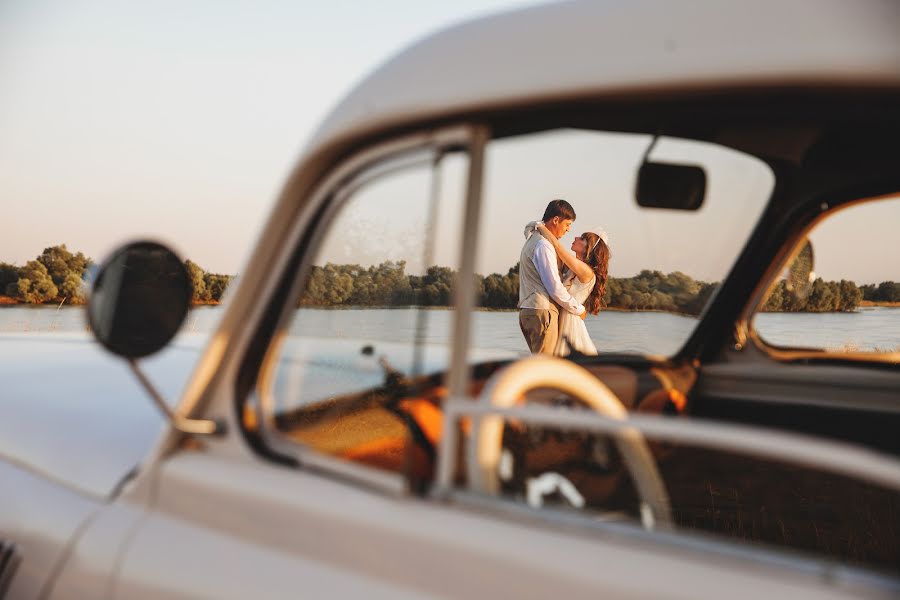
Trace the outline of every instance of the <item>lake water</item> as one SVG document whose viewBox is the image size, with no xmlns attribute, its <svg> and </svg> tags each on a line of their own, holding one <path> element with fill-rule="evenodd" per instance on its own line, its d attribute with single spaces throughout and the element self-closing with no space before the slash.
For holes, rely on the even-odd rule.
<svg viewBox="0 0 900 600">
<path fill-rule="evenodd" d="M 756 326 L 765 340 L 781 346 L 863 350 L 897 350 L 900 346 L 900 308 L 870 307 L 851 313 L 766 313 L 758 315 Z M 336 340 L 407 343 L 417 335 L 428 345 L 445 345 L 450 335 L 453 312 L 448 310 L 378 309 L 349 309 L 343 310 L 301 309 L 292 327 L 294 333 L 303 337 L 328 337 Z M 696 325 L 696 319 L 667 313 L 607 311 L 586 320 L 588 329 L 598 348 L 604 352 L 631 352 L 670 355 L 677 351 Z M 87 330 L 84 309 L 79 307 L 32 306 L 2 306 L 0 310 L 0 333 L 47 332 L 83 332 Z M 527 350 L 518 325 L 517 312 L 478 312 L 474 313 L 473 334 L 474 346 L 491 354 L 525 354 Z M 212 332 L 222 313 L 221 307 L 200 306 L 192 310 L 183 329 L 184 333 L 199 334 Z"/>
</svg>

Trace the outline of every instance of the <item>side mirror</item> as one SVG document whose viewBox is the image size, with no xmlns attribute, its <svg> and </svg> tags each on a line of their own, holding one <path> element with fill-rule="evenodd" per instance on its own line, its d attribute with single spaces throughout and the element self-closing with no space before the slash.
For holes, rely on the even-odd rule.
<svg viewBox="0 0 900 600">
<path fill-rule="evenodd" d="M 181 326 L 189 310 L 192 294 L 191 279 L 185 266 L 176 254 L 164 246 L 153 242 L 134 242 L 119 248 L 100 268 L 95 278 L 88 304 L 88 319 L 94 335 L 103 346 L 115 354 L 130 359 L 145 357 L 156 352 L 169 343 Z"/>
<path fill-rule="evenodd" d="M 639 169 L 636 187 L 636 201 L 640 207 L 693 211 L 700 209 L 705 197 L 706 177 L 704 169 L 699 166 L 648 162 L 644 161 Z"/>
<path fill-rule="evenodd" d="M 189 310 L 193 293 L 190 276 L 184 264 L 173 251 L 157 243 L 144 241 L 126 244 L 107 259 L 96 273 L 87 308 L 90 326 L 99 343 L 115 354 L 125 358 L 134 373 L 170 424 L 178 430 L 190 434 L 220 434 L 224 432 L 224 422 L 186 418 L 174 412 L 139 368 L 135 359 L 153 354 L 167 345 L 179 330 Z"/>
</svg>

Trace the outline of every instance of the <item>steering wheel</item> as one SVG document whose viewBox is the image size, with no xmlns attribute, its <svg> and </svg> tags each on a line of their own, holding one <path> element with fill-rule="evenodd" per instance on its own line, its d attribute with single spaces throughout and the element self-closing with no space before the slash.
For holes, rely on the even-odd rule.
<svg viewBox="0 0 900 600">
<path fill-rule="evenodd" d="M 544 355 L 536 355 L 516 362 L 498 371 L 488 380 L 479 397 L 479 402 L 502 408 L 512 407 L 528 391 L 540 388 L 557 389 L 584 402 L 605 417 L 627 421 L 628 412 L 617 396 L 593 374 L 572 362 Z M 664 484 L 643 434 L 632 427 L 624 427 L 612 435 L 633 480 L 641 501 L 641 519 L 646 528 L 668 529 L 673 525 L 669 500 Z M 471 490 L 496 496 L 500 488 L 498 466 L 502 451 L 503 417 L 499 415 L 486 415 L 475 426 L 467 444 L 467 476 Z"/>
</svg>

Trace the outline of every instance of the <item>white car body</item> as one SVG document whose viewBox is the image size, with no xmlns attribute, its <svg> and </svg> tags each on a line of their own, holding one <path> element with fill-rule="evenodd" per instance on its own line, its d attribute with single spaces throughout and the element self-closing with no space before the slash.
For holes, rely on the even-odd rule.
<svg viewBox="0 0 900 600">
<path fill-rule="evenodd" d="M 202 351 L 175 347 L 153 362 L 148 373 L 183 416 L 224 421 L 225 435 L 191 437 L 168 426 L 156 413 L 125 365 L 85 340 L 2 337 L 4 413 L 16 412 L 0 425 L 0 540 L 15 543 L 22 560 L 8 583 L 8 598 L 176 598 L 413 597 L 440 596 L 696 598 L 700 597 L 801 598 L 887 597 L 898 594 L 897 580 L 851 567 L 666 533 L 623 527 L 583 531 L 576 522 L 538 520 L 526 511 L 507 510 L 445 488 L 425 497 L 321 465 L 303 469 L 276 462 L 247 443 L 234 394 L 243 362 L 261 350 L 252 346 L 253 334 L 265 324 L 294 247 L 330 188 L 352 165 L 393 145 L 441 134 L 448 123 L 467 137 L 480 115 L 587 99 L 594 101 L 782 89 L 900 89 L 900 4 L 883 1 L 714 2 L 691 0 L 676 3 L 665 1 L 563 3 L 491 17 L 440 32 L 397 55 L 360 84 L 325 120 L 289 178 L 228 303 L 224 317 Z M 59 382 L 40 379 L 39 360 L 53 360 L 76 376 L 96 368 L 110 374 L 105 379 L 87 378 L 83 389 L 67 387 L 72 404 L 56 411 L 48 401 Z M 107 418 L 117 405 L 126 405 L 139 423 Z"/>
</svg>

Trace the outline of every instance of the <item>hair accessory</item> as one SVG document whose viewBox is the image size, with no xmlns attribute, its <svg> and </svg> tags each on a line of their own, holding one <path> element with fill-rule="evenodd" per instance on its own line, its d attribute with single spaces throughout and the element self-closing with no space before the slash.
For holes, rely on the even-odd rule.
<svg viewBox="0 0 900 600">
<path fill-rule="evenodd" d="M 609 237 L 606 231 L 599 227 L 595 227 L 595 228 L 588 230 L 588 233 L 592 233 L 598 236 L 598 241 L 594 242 L 594 243 L 588 251 L 587 254 L 588 255 L 594 250 L 599 240 L 603 240 L 603 242 L 609 247 Z"/>
</svg>

